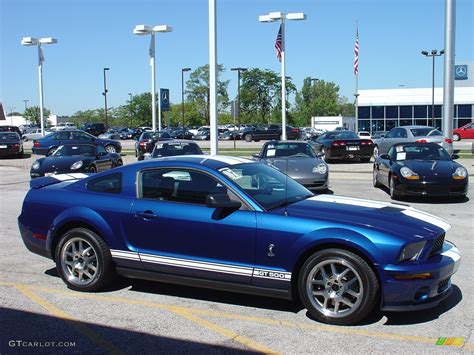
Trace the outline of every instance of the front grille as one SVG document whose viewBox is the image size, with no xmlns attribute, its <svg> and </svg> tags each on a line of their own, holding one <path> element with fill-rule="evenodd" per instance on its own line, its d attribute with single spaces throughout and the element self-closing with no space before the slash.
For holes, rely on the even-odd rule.
<svg viewBox="0 0 474 355">
<path fill-rule="evenodd" d="M 445 233 L 444 233 L 435 239 L 429 255 L 429 257 L 439 253 L 442 249 L 444 242 L 445 237 Z"/>
<path fill-rule="evenodd" d="M 438 293 L 442 293 L 443 292 L 449 287 L 450 283 L 450 278 L 447 278 L 447 279 L 440 281 L 438 285 Z"/>
</svg>

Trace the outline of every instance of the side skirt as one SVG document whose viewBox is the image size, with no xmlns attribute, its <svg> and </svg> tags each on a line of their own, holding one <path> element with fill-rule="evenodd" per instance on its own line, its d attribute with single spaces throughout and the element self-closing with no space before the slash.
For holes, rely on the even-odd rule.
<svg viewBox="0 0 474 355">
<path fill-rule="evenodd" d="M 258 287 L 257 286 L 238 284 L 227 282 L 193 278 L 190 277 L 173 275 L 141 270 L 129 268 L 117 267 L 116 270 L 119 275 L 129 278 L 140 279 L 176 284 L 203 288 L 214 289 L 223 291 L 234 292 L 271 297 L 291 300 L 292 298 L 291 288 L 286 290 Z"/>
</svg>

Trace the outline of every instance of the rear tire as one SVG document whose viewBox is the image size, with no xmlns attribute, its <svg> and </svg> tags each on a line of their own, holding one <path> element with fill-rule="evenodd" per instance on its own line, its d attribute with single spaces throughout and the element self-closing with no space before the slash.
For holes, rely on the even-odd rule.
<svg viewBox="0 0 474 355">
<path fill-rule="evenodd" d="M 119 159 L 116 164 L 115 166 L 118 167 L 123 165 L 123 161 L 120 159 Z"/>
<path fill-rule="evenodd" d="M 88 173 L 94 174 L 92 173 L 97 173 L 97 168 L 93 165 L 91 165 L 88 169 Z"/>
<path fill-rule="evenodd" d="M 346 325 L 355 323 L 366 317 L 372 310 L 376 304 L 379 287 L 378 281 L 374 272 L 364 259 L 349 251 L 333 248 L 319 251 L 309 257 L 304 264 L 299 275 L 298 284 L 299 294 L 303 303 L 311 315 L 319 321 L 339 325 Z"/>
<path fill-rule="evenodd" d="M 113 261 L 110 250 L 102 238 L 90 230 L 85 228 L 74 228 L 60 237 L 55 253 L 56 266 L 59 274 L 67 286 L 71 289 L 78 291 L 96 291 L 101 289 L 113 280 L 115 275 L 115 270 Z"/>
<path fill-rule="evenodd" d="M 116 146 L 114 146 L 110 144 L 106 146 L 105 145 L 105 150 L 109 153 L 117 153 L 117 151 L 115 147 Z"/>
<path fill-rule="evenodd" d="M 247 142 L 250 142 L 254 139 L 253 138 L 251 134 L 247 134 L 244 136 L 244 140 Z"/>
</svg>

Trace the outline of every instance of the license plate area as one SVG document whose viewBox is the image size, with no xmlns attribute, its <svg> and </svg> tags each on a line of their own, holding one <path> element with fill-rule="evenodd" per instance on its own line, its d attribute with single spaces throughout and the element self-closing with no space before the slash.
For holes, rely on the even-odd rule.
<svg viewBox="0 0 474 355">
<path fill-rule="evenodd" d="M 346 146 L 346 150 L 349 151 L 355 151 L 359 150 L 359 146 Z"/>
</svg>

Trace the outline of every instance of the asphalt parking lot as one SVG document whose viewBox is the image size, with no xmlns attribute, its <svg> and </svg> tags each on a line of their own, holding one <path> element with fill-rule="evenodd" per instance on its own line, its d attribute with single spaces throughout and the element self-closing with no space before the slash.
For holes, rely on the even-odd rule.
<svg viewBox="0 0 474 355">
<path fill-rule="evenodd" d="M 0 167 L 1 223 L 1 236 L 0 263 L 2 272 L 0 277 L 1 319 L 0 354 L 25 352 L 156 353 L 161 352 L 230 353 L 251 352 L 280 353 L 314 353 L 319 352 L 342 353 L 419 353 L 474 352 L 474 276 L 474 245 L 472 232 L 474 228 L 473 187 L 472 176 L 468 198 L 462 201 L 438 199 L 404 201 L 413 206 L 447 219 L 453 225 L 446 237 L 456 244 L 463 254 L 462 266 L 453 278 L 454 290 L 450 297 L 437 308 L 420 312 L 388 313 L 376 312 L 362 324 L 346 327 L 327 326 L 310 319 L 300 303 L 282 300 L 135 280 L 120 280 L 111 288 L 101 293 L 81 293 L 68 290 L 56 273 L 53 262 L 27 251 L 20 238 L 16 220 L 29 183 L 29 166 L 33 158 L 20 160 L 3 161 Z M 330 178 L 331 192 L 335 194 L 389 201 L 388 192 L 372 187 L 371 175 L 358 164 L 335 164 Z M 358 170 L 356 175 L 345 172 L 346 166 L 350 170 Z M 126 162 L 135 160 L 126 156 Z"/>
</svg>

